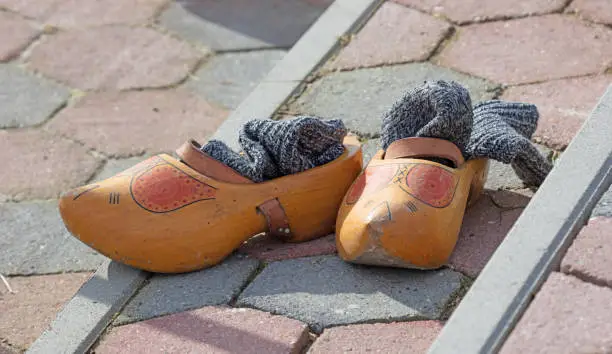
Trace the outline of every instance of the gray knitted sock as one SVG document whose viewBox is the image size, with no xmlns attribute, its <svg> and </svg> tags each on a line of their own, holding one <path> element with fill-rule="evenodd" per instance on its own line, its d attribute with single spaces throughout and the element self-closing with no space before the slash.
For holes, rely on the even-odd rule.
<svg viewBox="0 0 612 354">
<path fill-rule="evenodd" d="M 260 182 L 286 175 L 302 172 L 309 169 L 332 161 L 340 156 L 344 151 L 343 140 L 347 133 L 346 128 L 341 120 L 330 120 L 324 121 L 314 117 L 301 116 L 294 119 L 282 121 L 264 120 L 251 120 L 244 125 L 239 135 L 239 143 L 244 153 L 239 155 L 222 142 L 217 140 L 211 140 L 200 149 L 235 170 L 242 175 L 256 182 Z"/>
<path fill-rule="evenodd" d="M 491 158 L 511 165 L 517 174 L 527 185 L 538 186 L 542 183 L 552 168 L 552 164 L 544 157 L 540 153 L 530 140 L 536 128 L 539 115 L 536 106 L 529 104 L 492 100 L 477 104 L 474 108 L 474 125 L 468 146 L 468 158 Z"/>
<path fill-rule="evenodd" d="M 384 116 L 381 135 L 382 145 L 385 150 L 393 141 L 408 137 L 430 137 L 448 140 L 458 146 L 466 159 L 481 158 L 490 158 L 511 164 L 519 177 L 528 185 L 540 185 L 552 166 L 531 143 L 530 139 L 536 128 L 539 116 L 535 105 L 505 102 L 496 100 L 479 103 L 472 109 L 469 93 L 464 87 L 454 82 L 437 81 L 426 83 L 407 92 Z"/>
<path fill-rule="evenodd" d="M 473 121 L 473 116 L 470 96 L 467 89 L 455 82 L 437 81 L 433 82 L 426 82 L 421 86 L 410 90 L 400 99 L 391 108 L 384 116 L 381 133 L 382 146 L 385 150 L 394 140 L 410 137 L 427 137 L 443 139 L 453 142 L 464 154 L 469 140 Z"/>
</svg>

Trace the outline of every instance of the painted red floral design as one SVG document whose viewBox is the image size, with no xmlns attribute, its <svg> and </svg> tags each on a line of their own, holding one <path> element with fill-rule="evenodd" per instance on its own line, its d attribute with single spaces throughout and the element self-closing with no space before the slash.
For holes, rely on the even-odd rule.
<svg viewBox="0 0 612 354">
<path fill-rule="evenodd" d="M 453 199 L 457 183 L 457 177 L 452 173 L 440 167 L 426 164 L 418 164 L 411 169 L 406 177 L 406 182 L 412 195 L 419 200 L 433 207 L 440 208 L 448 206 Z"/>
</svg>

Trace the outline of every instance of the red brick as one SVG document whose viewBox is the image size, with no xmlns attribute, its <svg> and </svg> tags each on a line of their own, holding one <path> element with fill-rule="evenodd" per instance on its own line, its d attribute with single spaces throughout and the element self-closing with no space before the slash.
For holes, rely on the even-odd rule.
<svg viewBox="0 0 612 354">
<path fill-rule="evenodd" d="M 463 1 L 449 0 L 394 0 L 395 2 L 414 7 L 427 12 L 446 17 L 455 22 L 462 24 L 470 22 L 505 18 L 548 13 L 561 9 L 565 4 L 565 0 L 526 0 L 504 1 L 462 0 Z"/>
<path fill-rule="evenodd" d="M 162 91 L 143 91 L 95 93 L 86 96 L 73 106 L 63 110 L 51 121 L 47 128 L 78 140 L 87 146 L 110 155 L 122 157 L 139 154 L 143 152 L 153 153 L 173 151 L 189 138 L 204 139 L 211 135 L 227 116 L 227 111 L 212 105 L 202 99 L 182 90 L 166 90 Z"/>
<path fill-rule="evenodd" d="M 0 354 L 16 354 L 17 352 L 17 350 L 11 347 L 6 344 L 2 343 L 0 338 Z"/>
<path fill-rule="evenodd" d="M 466 211 L 460 233 L 458 242 L 452 255 L 449 262 L 451 267 L 463 273 L 473 277 L 477 276 L 484 267 L 523 210 L 519 209 L 504 210 L 497 207 L 492 201 L 488 195 L 483 195 L 477 203 Z"/>
<path fill-rule="evenodd" d="M 579 130 L 591 111 L 612 81 L 612 75 L 598 75 L 600 76 L 565 79 L 535 84 L 508 88 L 503 94 L 502 99 L 513 101 L 529 102 L 537 105 L 540 114 L 540 118 L 534 138 L 557 150 L 565 148 Z"/>
<path fill-rule="evenodd" d="M 612 2 L 608 0 L 574 0 L 571 4 L 570 9 L 575 12 L 584 17 L 592 21 L 607 24 L 612 26 Z"/>
<path fill-rule="evenodd" d="M 587 225 L 582 229 L 567 252 L 561 264 L 561 270 L 566 273 L 574 275 L 582 279 L 598 284 L 612 287 L 612 218 L 606 217 L 598 217 L 589 221 Z"/>
<path fill-rule="evenodd" d="M 63 31 L 47 38 L 38 45 L 33 48 L 30 59 L 30 67 L 71 86 L 85 90 L 122 89 L 153 87 L 162 87 L 175 84 L 183 80 L 196 65 L 204 54 L 191 47 L 186 43 L 148 28 L 139 27 L 110 26 L 83 30 L 75 30 Z"/>
<path fill-rule="evenodd" d="M 417 11 L 387 1 L 382 6 L 343 50 L 332 64 L 331 68 L 347 69 L 380 65 L 384 64 L 425 60 L 436 47 L 450 29 L 450 25 L 443 21 Z"/>
<path fill-rule="evenodd" d="M 468 73 L 506 84 L 534 83 L 554 79 L 598 73 L 605 70 L 612 55 L 612 30 L 599 25 L 589 25 L 571 16 L 557 15 L 547 15 L 540 17 L 533 17 L 508 21 L 472 25 L 460 29 L 456 39 L 448 44 L 437 59 L 440 64 Z"/>
<path fill-rule="evenodd" d="M 576 278 L 558 273 L 552 273 L 535 297 L 504 345 L 500 353 L 504 354 L 515 353 L 607 353 L 612 352 L 612 296 L 612 290 L 583 282 Z"/>
<path fill-rule="evenodd" d="M 76 27 L 97 26 L 115 24 L 139 24 L 148 22 L 160 9 L 169 0 L 38 0 L 34 1 L 26 0 L 0 0 L 0 5 L 27 16 L 52 25 L 62 27 Z"/>
<path fill-rule="evenodd" d="M 80 287 L 91 275 L 90 273 L 72 273 L 66 274 L 20 277 L 14 277 L 7 279 L 14 293 L 9 293 L 4 284 L 0 283 L 0 338 L 6 339 L 11 345 L 25 349 L 37 338 L 38 338 L 54 318 L 56 314 L 61 308 L 76 292 Z"/>
<path fill-rule="evenodd" d="M 0 195 L 12 196 L 17 199 L 32 198 L 44 199 L 57 197 L 66 190 L 83 184 L 94 174 L 101 162 L 87 153 L 87 149 L 78 144 L 45 132 L 34 130 L 9 130 L 0 132 L 0 161 L 11 167 L 0 174 Z"/>
<path fill-rule="evenodd" d="M 307 242 L 297 243 L 291 243 L 283 242 L 269 236 L 263 235 L 252 238 L 246 242 L 238 251 L 244 253 L 261 260 L 266 261 L 276 261 L 294 258 L 331 254 L 336 254 L 335 235 L 331 235 Z"/>
<path fill-rule="evenodd" d="M 426 353 L 431 344 L 435 340 L 443 325 L 436 321 L 417 321 L 412 322 L 381 324 L 360 324 L 326 329 L 323 333 L 313 344 L 309 352 L 313 354 L 322 353 L 367 353 L 371 352 L 378 353 Z"/>
<path fill-rule="evenodd" d="M 13 59 L 18 56 L 23 49 L 40 33 L 40 30 L 33 24 L 13 14 L 4 12 L 0 12 L 0 62 L 8 61 Z"/>
<path fill-rule="evenodd" d="M 307 326 L 299 321 L 251 309 L 241 309 L 222 307 L 205 307 L 197 310 L 180 313 L 114 328 L 104 337 L 95 352 L 99 354 L 114 353 L 175 353 L 298 353 L 306 345 L 308 338 Z"/>
</svg>

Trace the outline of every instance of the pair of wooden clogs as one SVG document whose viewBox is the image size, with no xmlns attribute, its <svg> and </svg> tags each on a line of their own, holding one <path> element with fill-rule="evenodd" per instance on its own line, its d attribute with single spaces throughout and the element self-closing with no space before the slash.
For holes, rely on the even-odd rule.
<svg viewBox="0 0 612 354">
<path fill-rule="evenodd" d="M 409 138 L 396 141 L 385 151 L 380 151 L 362 172 L 362 151 L 356 139 L 349 137 L 344 141 L 345 151 L 339 158 L 327 164 L 299 173 L 260 183 L 254 183 L 201 151 L 197 142 L 190 141 L 177 150 L 179 160 L 162 153 L 106 180 L 75 189 L 63 195 L 59 203 L 61 215 L 69 231 L 81 241 L 113 260 L 141 269 L 163 273 L 187 272 L 208 267 L 219 263 L 252 236 L 265 232 L 287 242 L 303 242 L 335 232 L 339 255 L 346 261 L 365 264 L 426 269 L 437 268 L 445 264 L 454 247 L 468 200 L 474 200 L 481 193 L 486 175 L 487 160 L 465 161 L 459 149 L 448 141 L 426 138 Z"/>
</svg>

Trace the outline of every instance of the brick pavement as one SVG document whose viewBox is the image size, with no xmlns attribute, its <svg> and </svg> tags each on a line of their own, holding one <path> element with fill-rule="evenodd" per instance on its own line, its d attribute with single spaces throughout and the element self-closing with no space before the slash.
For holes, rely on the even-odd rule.
<svg viewBox="0 0 612 354">
<path fill-rule="evenodd" d="M 9 293 L 4 284 L 0 284 L 0 353 L 24 350 L 39 336 L 58 311 L 105 258 L 78 242 L 67 233 L 57 211 L 57 198 L 63 190 L 108 177 L 153 154 L 172 151 L 188 138 L 206 140 L 326 8 L 332 1 L 269 0 L 255 6 L 250 1 L 239 1 L 101 0 L 50 0 L 44 1 L 0 0 L 0 158 L 7 167 L 0 176 L 0 270 L 16 293 Z M 258 261 L 238 258 L 207 274 L 163 279 L 153 278 L 117 321 L 134 321 L 165 313 L 211 305 L 226 305 L 257 269 Z M 157 298 L 158 290 L 167 286 L 192 291 L 176 297 Z M 223 286 L 203 290 L 195 284 L 221 281 Z M 151 306 L 153 301 L 166 312 Z"/>
<path fill-rule="evenodd" d="M 194 274 L 171 277 L 155 276 L 131 301 L 95 347 L 96 352 L 117 352 L 132 344 L 133 352 L 172 351 L 224 352 L 257 348 L 271 353 L 391 350 L 409 345 L 417 352 L 425 351 L 453 309 L 535 192 L 524 187 L 509 166 L 493 163 L 484 197 L 467 212 L 459 241 L 448 268 L 430 272 L 381 269 L 344 264 L 337 259 L 331 236 L 311 243 L 287 246 L 263 237 L 245 244 L 229 262 Z M 459 6 L 449 0 L 398 0 L 386 2 L 366 25 L 318 74 L 301 95 L 285 106 L 285 112 L 313 114 L 342 119 L 365 142 L 366 159 L 375 152 L 381 113 L 409 87 L 425 80 L 438 78 L 459 80 L 469 88 L 475 101 L 499 97 L 538 103 L 542 116 L 536 139 L 542 150 L 554 157 L 567 145 L 610 79 L 611 30 L 605 23 L 612 4 L 596 0 L 550 1 L 518 1 L 509 6 L 487 6 L 485 1 L 473 0 Z M 41 69 L 49 81 L 76 80 L 66 107 L 34 133 L 62 137 L 62 150 L 37 160 L 33 154 L 27 164 L 15 161 L 16 166 L 53 166 L 65 150 L 82 157 L 64 161 L 62 167 L 69 170 L 72 163 L 91 167 L 76 178 L 77 166 L 48 191 L 43 184 L 35 188 L 13 176 L 0 191 L 9 200 L 46 197 L 77 181 L 93 179 L 132 163 L 132 156 L 170 147 L 171 137 L 154 129 L 133 133 L 140 143 L 132 145 L 122 128 L 130 125 L 118 119 L 123 114 L 107 111 L 111 124 L 92 112 L 111 104 L 141 117 L 129 118 L 161 124 L 137 93 L 88 93 L 83 99 L 77 88 L 98 87 L 116 89 L 151 85 L 165 90 L 146 90 L 141 95 L 156 95 L 169 112 L 176 112 L 171 100 L 162 97 L 170 94 L 185 103 L 198 97 L 202 102 L 186 105 L 194 112 L 219 112 L 209 117 L 212 126 L 222 120 L 221 113 L 241 101 L 234 97 L 214 97 L 222 91 L 237 95 L 249 89 L 241 87 L 211 92 L 205 82 L 218 80 L 217 72 L 201 72 L 208 66 L 218 68 L 219 72 L 248 61 L 237 55 L 221 54 L 210 58 L 210 51 L 274 48 L 295 37 L 289 29 L 286 34 L 271 33 L 260 28 L 250 33 L 236 31 L 245 18 L 216 8 L 210 11 L 222 20 L 201 19 L 204 9 L 185 1 L 158 8 L 160 14 L 148 38 L 164 38 L 164 47 L 185 41 L 194 46 L 180 53 L 165 53 L 188 67 L 195 56 L 199 58 L 198 68 L 163 70 L 149 78 L 137 71 L 124 78 L 119 74 L 139 57 L 127 55 L 109 70 L 84 79 L 64 63 L 41 63 Z M 57 17 L 55 4 L 30 10 L 23 1 L 0 0 L 0 6 L 34 19 Z M 605 283 L 604 268 L 589 269 L 577 255 L 570 271 Z M 281 6 L 270 15 L 270 26 L 289 26 L 279 15 L 286 8 Z M 595 212 L 604 216 L 610 209 L 607 197 Z M 127 35 L 125 24 L 139 19 L 122 19 L 116 30 Z M 607 290 L 592 295 L 595 302 L 607 300 Z M 596 235 L 585 238 L 584 247 L 603 238 Z M 247 0 L 231 0 L 232 6 L 251 5 Z M 112 43 L 112 50 L 119 51 L 130 43 Z M 142 57 L 143 65 L 153 68 L 159 64 Z M 98 143 L 108 133 L 118 135 L 103 144 Z M 247 86 L 258 78 L 247 71 Z M 202 136 L 215 128 L 203 123 Z M 196 122 L 186 119 L 183 133 Z M 329 2 L 303 0 L 311 6 Z M 105 134 L 84 127 L 94 124 Z M 39 43 L 51 38 L 54 34 L 45 33 Z M 71 28 L 64 35 L 75 35 L 77 28 Z M 82 63 L 91 69 L 100 63 Z M 412 337 L 410 344 L 401 341 Z"/>
</svg>

